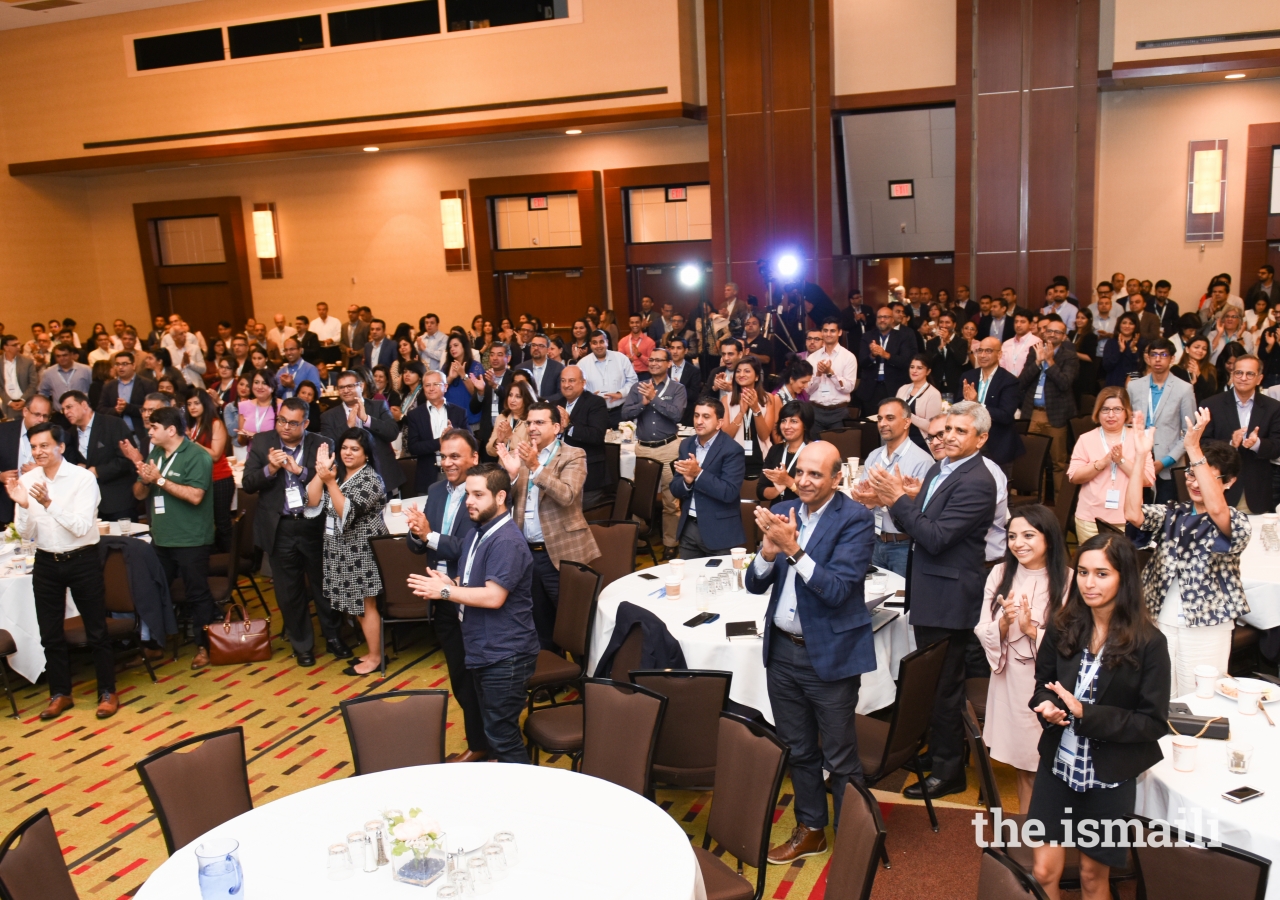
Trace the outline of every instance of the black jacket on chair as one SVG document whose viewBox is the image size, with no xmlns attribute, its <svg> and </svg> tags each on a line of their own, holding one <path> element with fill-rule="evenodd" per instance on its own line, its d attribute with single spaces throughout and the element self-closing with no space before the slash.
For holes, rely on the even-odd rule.
<svg viewBox="0 0 1280 900">
<path fill-rule="evenodd" d="M 399 489 L 406 479 L 397 461 L 391 443 L 400 434 L 399 425 L 391 415 L 386 403 L 382 401 L 366 400 L 363 404 L 371 422 L 366 430 L 372 435 L 375 452 L 375 468 L 383 481 L 387 497 Z M 347 430 L 347 414 L 344 404 L 340 403 L 321 416 L 321 433 L 335 443 L 335 448 L 342 433 Z"/>
<path fill-rule="evenodd" d="M 247 493 L 257 493 L 259 497 L 254 518 L 254 544 L 267 553 L 273 553 L 277 527 L 284 510 L 286 479 L 279 470 L 273 477 L 268 475 L 266 469 L 269 449 L 281 449 L 280 437 L 273 429 L 256 434 L 252 439 L 243 474 L 242 489 Z M 332 453 L 335 445 L 330 438 L 307 431 L 303 438 L 303 451 L 300 464 L 306 471 L 308 479 L 314 475 L 317 451 L 321 444 L 327 444 Z M 314 518 L 317 537 L 322 534 L 323 516 Z"/>
<path fill-rule="evenodd" d="M 993 421 L 988 439 L 983 448 L 983 454 L 999 465 L 1008 465 L 1026 452 L 1021 437 L 1014 429 L 1014 416 L 1021 406 L 1022 393 L 1018 378 L 1002 367 L 997 367 L 987 392 L 985 406 Z M 981 370 L 973 369 L 964 374 L 961 381 L 972 383 L 977 391 L 980 382 Z"/>
<path fill-rule="evenodd" d="M 569 429 L 565 431 L 564 443 L 583 450 L 586 456 L 587 474 L 583 487 L 584 492 L 600 490 L 606 486 L 608 476 L 605 459 L 605 435 L 608 430 L 608 410 L 606 401 L 597 395 L 584 391 L 575 402 L 573 410 L 569 414 Z M 559 405 L 564 406 L 562 396 Z"/>
<path fill-rule="evenodd" d="M 17 469 L 19 454 L 19 441 L 24 439 L 22 435 L 23 419 L 18 419 L 0 422 L 0 472 L 13 471 Z M 14 521 L 14 504 L 5 490 L 0 490 L 0 526 Z"/>
<path fill-rule="evenodd" d="M 405 450 L 417 459 L 415 495 L 420 496 L 426 494 L 428 489 L 437 479 L 439 472 L 436 459 L 440 451 L 440 435 L 433 433 L 429 404 L 423 404 L 414 408 L 405 418 L 408 423 L 405 440 Z M 444 404 L 449 429 L 467 430 L 467 413 L 461 407 L 448 403 Z"/>
<path fill-rule="evenodd" d="M 1274 506 L 1272 475 L 1275 467 L 1269 461 L 1280 456 L 1280 402 L 1257 390 L 1254 394 L 1252 410 L 1245 436 L 1258 429 L 1259 443 L 1252 449 L 1239 446 L 1240 473 L 1236 481 L 1226 492 L 1227 503 L 1236 507 L 1243 492 L 1250 511 L 1256 514 L 1270 512 Z M 1211 396 L 1202 405 L 1210 411 L 1211 419 L 1201 439 L 1231 442 L 1232 434 L 1239 428 L 1235 389 L 1231 389 Z"/>
<path fill-rule="evenodd" d="M 146 395 L 156 391 L 158 385 L 152 380 L 139 375 L 134 378 L 134 384 L 130 396 L 123 413 L 116 412 L 116 405 L 119 398 L 119 381 L 115 379 L 106 382 L 103 387 L 96 411 L 97 413 L 127 419 L 133 423 L 132 433 L 139 436 L 141 441 L 146 440 L 146 427 L 143 422 L 142 405 Z"/>
<path fill-rule="evenodd" d="M 1099 671 L 1095 702 L 1083 704 L 1083 715 L 1075 721 L 1076 734 L 1090 739 L 1090 749 L 1097 778 L 1102 782 L 1117 783 L 1133 778 L 1163 760 L 1163 754 L 1158 741 L 1167 731 L 1170 673 L 1170 660 L 1165 637 L 1154 624 L 1148 623 L 1139 650 L 1137 668 L 1122 664 L 1112 668 L 1104 664 Z M 1065 703 L 1045 685 L 1056 681 L 1069 691 L 1074 691 L 1079 673 L 1081 652 L 1065 658 L 1056 649 L 1057 631 L 1050 620 L 1036 657 L 1036 689 L 1028 705 L 1033 709 L 1046 700 L 1065 710 Z M 1053 760 L 1065 726 L 1056 726 L 1039 717 L 1044 730 L 1037 745 L 1041 760 Z"/>
<path fill-rule="evenodd" d="M 623 600 L 618 606 L 612 636 L 596 667 L 595 678 L 608 678 L 615 657 L 633 626 L 638 626 L 643 630 L 641 664 L 639 669 L 686 669 L 687 665 L 679 642 L 674 638 L 661 619 L 647 609 Z"/>
<path fill-rule="evenodd" d="M 66 430 L 66 459 L 74 464 L 95 469 L 101 495 L 99 516 L 106 520 L 135 511 L 139 503 L 133 494 L 133 486 L 137 479 L 136 465 L 120 451 L 120 441 L 138 442 L 131 440 L 133 435 L 120 417 L 95 414 L 90 427 L 87 453 L 81 456 L 78 443 L 78 429 L 71 427 Z"/>
<path fill-rule="evenodd" d="M 152 636 L 163 644 L 166 637 L 179 633 L 169 588 L 169 581 L 152 544 L 132 537 L 102 536 L 97 546 L 99 560 L 104 566 L 110 549 L 118 549 L 123 553 L 129 590 L 138 615 L 147 625 Z"/>
</svg>

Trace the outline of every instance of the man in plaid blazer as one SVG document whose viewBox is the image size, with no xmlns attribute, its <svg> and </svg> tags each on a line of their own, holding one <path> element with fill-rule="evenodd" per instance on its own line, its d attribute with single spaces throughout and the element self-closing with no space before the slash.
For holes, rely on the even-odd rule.
<svg viewBox="0 0 1280 900">
<path fill-rule="evenodd" d="M 553 636 L 559 592 L 558 568 L 562 559 L 589 564 L 601 554 L 582 512 L 582 492 L 587 473 L 586 455 L 583 450 L 563 443 L 560 434 L 560 421 L 556 407 L 546 401 L 531 404 L 526 420 L 529 439 L 512 452 L 499 444 L 499 460 L 512 479 L 512 518 L 527 538 L 533 557 L 533 583 L 534 623 L 543 649 L 555 650 Z"/>
<path fill-rule="evenodd" d="M 1079 372 L 1079 361 L 1075 345 L 1066 341 L 1067 325 L 1054 313 L 1046 317 L 1043 333 L 1043 343 L 1030 349 L 1019 377 L 1022 394 L 1021 418 L 1029 422 L 1029 433 L 1045 435 L 1051 438 L 1050 452 L 1054 470 L 1055 488 L 1060 488 L 1070 453 L 1068 426 L 1075 414 L 1074 383 Z"/>
</svg>

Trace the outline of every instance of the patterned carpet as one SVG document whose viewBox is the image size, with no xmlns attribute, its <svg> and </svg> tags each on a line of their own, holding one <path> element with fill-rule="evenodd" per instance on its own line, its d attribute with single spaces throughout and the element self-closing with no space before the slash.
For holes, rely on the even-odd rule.
<svg viewBox="0 0 1280 900">
<path fill-rule="evenodd" d="M 152 684 L 140 663 L 118 674 L 122 710 L 104 723 L 94 718 L 94 683 L 88 657 L 74 657 L 76 707 L 52 723 L 37 720 L 48 699 L 44 685 L 17 690 L 20 719 L 0 718 L 0 785 L 8 795 L 0 820 L 0 836 L 42 806 L 50 809 L 79 896 L 107 900 L 130 897 L 166 857 L 161 831 L 132 763 L 158 748 L 187 736 L 239 724 L 245 729 L 250 781 L 255 805 L 350 773 L 350 750 L 337 704 L 343 699 L 396 689 L 448 687 L 445 663 L 432 631 L 407 632 L 384 681 L 377 676 L 349 677 L 341 673 L 347 662 L 322 655 L 313 669 L 301 670 L 279 640 L 271 662 L 191 672 L 192 646 L 182 647 L 180 658 L 157 667 L 158 683 Z M 953 868 L 938 896 L 973 896 L 978 853 L 972 842 L 972 829 L 959 809 L 945 813 L 942 835 L 931 833 L 922 805 L 906 803 L 897 791 L 907 779 L 902 773 L 876 790 L 889 825 L 889 848 L 896 867 L 876 882 L 875 898 L 922 896 L 911 874 L 914 859 L 930 870 L 928 896 L 938 884 L 938 869 L 925 863 L 931 841 L 948 859 L 959 855 L 967 864 Z M 769 869 L 764 897 L 821 900 L 830 854 Z M 659 790 L 656 800 L 700 845 L 712 794 Z M 773 840 L 785 840 L 794 825 L 789 781 L 785 781 L 775 816 Z M 450 703 L 447 753 L 464 750 L 459 709 Z M 977 809 L 976 777 L 970 772 L 970 790 L 939 806 Z M 1011 769 L 998 770 L 1006 808 L 1017 808 Z M 567 766 L 567 759 L 552 757 L 543 764 Z"/>
</svg>

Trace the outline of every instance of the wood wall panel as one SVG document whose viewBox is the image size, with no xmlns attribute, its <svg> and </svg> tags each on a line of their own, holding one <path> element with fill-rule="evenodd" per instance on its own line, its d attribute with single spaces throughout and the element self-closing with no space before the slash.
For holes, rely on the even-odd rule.
<svg viewBox="0 0 1280 900">
<path fill-rule="evenodd" d="M 977 132 L 976 180 L 982 189 L 975 199 L 977 215 L 976 251 L 980 253 L 1017 250 L 1019 246 L 1020 134 L 1020 93 L 1000 93 L 979 95 L 977 99 Z"/>
<path fill-rule="evenodd" d="M 981 0 L 977 5 L 977 21 L 976 60 L 978 91 L 983 94 L 1019 90 L 1022 74 L 1022 7 L 1025 0 Z M 970 33 L 967 26 L 964 35 Z"/>
<path fill-rule="evenodd" d="M 1023 305 L 1028 308 L 1039 309 L 1043 306 L 1045 288 L 1051 283 L 1054 276 L 1067 274 L 1071 265 L 1072 255 L 1070 248 L 1060 250 L 1034 251 L 1027 254 L 1027 289 L 1024 296 L 1020 291 Z M 1067 323 L 1069 331 L 1074 329 L 1074 323 Z"/>
<path fill-rule="evenodd" d="M 975 233 L 971 226 L 973 158 L 974 150 L 973 132 L 975 81 L 973 59 L 973 34 L 974 0 L 957 0 L 957 23 L 955 108 L 956 130 L 955 172 L 956 176 L 954 232 L 955 257 L 954 261 L 956 284 L 973 287 L 973 266 L 972 241 Z"/>
<path fill-rule="evenodd" d="M 1003 287 L 1017 287 L 1019 271 L 1019 254 L 1015 251 L 1004 253 L 977 254 L 973 272 L 973 295 L 977 297 L 986 294 L 998 296 Z M 1024 292 L 1019 291 L 1020 298 Z"/>
<path fill-rule="evenodd" d="M 721 60 L 718 45 L 713 56 L 709 42 L 716 41 L 715 3 L 707 4 L 705 8 L 707 39 L 709 43 L 707 67 L 710 79 L 712 67 L 723 65 L 725 109 L 729 116 L 761 113 L 765 110 L 764 89 L 765 77 L 762 64 L 766 51 L 765 36 L 766 32 L 764 11 L 757 2 L 737 2 L 733 0 L 721 0 L 724 42 L 726 53 Z M 718 94 L 712 92 L 710 80 L 708 86 L 708 103 L 719 101 Z"/>
<path fill-rule="evenodd" d="M 1280 235 L 1276 228 L 1280 223 L 1280 216 L 1269 216 L 1269 203 L 1273 146 L 1280 145 L 1280 122 L 1250 125 L 1248 135 L 1248 147 L 1246 159 L 1246 177 L 1242 234 L 1242 251 L 1240 273 L 1240 285 L 1245 288 L 1255 279 L 1257 267 L 1270 262 L 1275 265 L 1274 252 L 1270 250 L 1268 240 L 1273 234 Z"/>
<path fill-rule="evenodd" d="M 768 6 L 771 62 L 767 69 L 771 93 L 771 105 L 774 110 L 800 109 L 808 112 L 812 104 L 811 83 L 807 72 L 810 55 L 810 24 L 807 15 L 800 14 L 808 4 L 799 4 L 792 0 L 771 0 Z M 828 86 L 826 93 L 829 97 L 832 91 Z"/>
<path fill-rule="evenodd" d="M 1030 54 L 1030 87 L 1034 90 L 1075 84 L 1077 49 L 1077 3 L 1060 0 L 1030 0 L 1031 45 L 1034 51 Z"/>
<path fill-rule="evenodd" d="M 767 123 L 763 116 L 730 116 L 728 120 L 729 180 L 727 187 L 731 212 L 730 239 L 734 245 L 742 247 L 763 247 L 768 241 L 770 232 L 772 175 L 767 148 Z M 714 179 L 712 185 L 712 209 L 722 206 L 723 199 L 717 195 Z M 719 232 L 713 226 L 713 242 Z M 733 255 L 735 259 L 742 258 L 736 250 Z"/>
<path fill-rule="evenodd" d="M 1072 215 L 1075 120 L 1076 97 L 1073 88 L 1032 91 L 1030 95 L 1030 145 L 1028 186 L 1028 251 L 1070 249 L 1072 241 Z M 1034 291 L 1037 283 L 1033 278 L 1028 286 Z"/>
</svg>

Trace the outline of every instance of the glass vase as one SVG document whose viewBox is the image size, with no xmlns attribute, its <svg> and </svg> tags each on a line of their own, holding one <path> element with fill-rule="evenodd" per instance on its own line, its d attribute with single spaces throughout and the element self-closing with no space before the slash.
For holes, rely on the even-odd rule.
<svg viewBox="0 0 1280 900">
<path fill-rule="evenodd" d="M 447 854 L 444 849 L 444 836 L 440 835 L 439 839 L 431 846 L 422 850 L 404 852 L 398 855 L 393 854 L 390 861 L 394 880 L 405 883 L 425 887 L 434 883 L 446 874 Z"/>
</svg>

